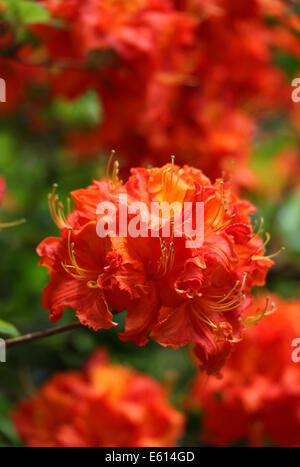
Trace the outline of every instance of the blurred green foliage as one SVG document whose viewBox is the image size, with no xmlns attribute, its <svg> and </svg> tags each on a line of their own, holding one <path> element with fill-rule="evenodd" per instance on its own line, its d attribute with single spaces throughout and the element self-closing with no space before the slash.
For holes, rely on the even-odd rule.
<svg viewBox="0 0 300 467">
<path fill-rule="evenodd" d="M 18 23 L 24 25 L 35 23 L 41 23 L 49 21 L 50 17 L 49 13 L 41 4 L 31 1 L 21 2 L 18 0 L 2 0 L 2 2 L 7 8 L 6 16 L 7 20 L 13 23 Z"/>
</svg>

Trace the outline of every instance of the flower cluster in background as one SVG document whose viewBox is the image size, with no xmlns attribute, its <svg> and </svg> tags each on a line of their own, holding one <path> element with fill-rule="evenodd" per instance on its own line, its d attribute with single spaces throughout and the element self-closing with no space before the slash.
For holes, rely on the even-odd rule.
<svg viewBox="0 0 300 467">
<path fill-rule="evenodd" d="M 273 445 L 278 446 L 300 446 L 300 419 L 299 415 L 300 401 L 300 370 L 297 354 L 297 345 L 294 341 L 300 334 L 300 300 L 284 300 L 277 296 L 270 297 L 277 305 L 277 311 L 269 317 L 263 319 L 259 325 L 254 327 L 246 332 L 242 341 L 237 344 L 224 370 L 222 379 L 210 379 L 205 382 L 203 375 L 199 375 L 194 382 L 188 400 L 189 407 L 200 405 L 204 412 L 202 438 L 211 445 L 224 446 L 240 442 L 253 446 Z M 262 296 L 254 303 L 262 310 L 265 305 L 266 296 Z"/>
<path fill-rule="evenodd" d="M 184 429 L 184 417 L 170 405 L 167 399 L 167 389 L 151 378 L 128 367 L 110 364 L 104 351 L 100 348 L 85 364 L 81 370 L 54 375 L 37 394 L 27 401 L 20 403 L 13 415 L 14 422 L 21 437 L 28 447 L 98 447 L 105 446 L 124 447 L 128 446 L 137 447 L 148 447 L 171 446 L 176 444 Z"/>
<path fill-rule="evenodd" d="M 85 158 L 97 155 L 114 147 L 120 154 L 122 168 L 149 163 L 157 165 L 166 162 L 171 154 L 176 154 L 178 162 L 200 167 L 211 179 L 221 175 L 222 170 L 230 171 L 234 159 L 237 184 L 247 188 L 255 186 L 255 176 L 246 164 L 259 121 L 271 122 L 286 115 L 289 126 L 296 132 L 299 128 L 299 112 L 291 102 L 291 81 L 277 63 L 291 61 L 295 72 L 300 55 L 298 44 L 299 20 L 292 7 L 283 1 L 246 0 L 242 4 L 237 0 L 214 0 L 209 2 L 200 0 L 129 0 L 123 1 L 93 0 L 45 0 L 39 2 L 40 10 L 34 13 L 21 32 L 17 21 L 24 11 L 15 11 L 16 21 L 1 35 L 2 50 L 8 51 L 8 59 L 3 52 L 1 70 L 8 87 L 8 102 L 3 108 L 4 113 L 18 109 L 23 117 L 30 120 L 30 127 L 34 132 L 47 133 L 56 125 L 62 124 L 62 115 L 57 122 L 57 111 L 69 102 L 79 101 L 91 93 L 99 108 L 93 110 L 98 117 L 87 116 L 88 127 L 82 129 L 74 114 L 73 128 L 63 128 L 62 137 L 71 154 Z M 2 0 L 5 18 L 5 6 L 9 5 L 9 0 Z"/>
</svg>

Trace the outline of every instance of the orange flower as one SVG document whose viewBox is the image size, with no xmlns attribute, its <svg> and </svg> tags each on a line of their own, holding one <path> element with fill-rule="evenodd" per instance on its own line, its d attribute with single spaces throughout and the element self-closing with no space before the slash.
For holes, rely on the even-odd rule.
<svg viewBox="0 0 300 467">
<path fill-rule="evenodd" d="M 241 200 L 232 192 L 229 181 L 217 180 L 213 185 L 201 171 L 186 166 L 181 169 L 173 163 L 159 168 L 146 169 L 134 168 L 131 176 L 124 185 L 117 179 L 117 162 L 114 166 L 112 180 L 103 179 L 84 190 L 78 190 L 72 193 L 75 204 L 73 211 L 65 219 L 60 202 L 56 211 L 57 197 L 54 190 L 49 199 L 52 216 L 62 231 L 62 237 L 46 239 L 37 249 L 42 258 L 40 263 L 49 269 L 51 280 L 43 294 L 43 304 L 53 321 L 60 319 L 63 309 L 68 306 L 76 310 L 76 314 L 81 322 L 96 329 L 113 326 L 108 306 L 116 312 L 127 310 L 125 332 L 119 335 L 122 340 L 132 340 L 138 345 L 146 345 L 149 335 L 162 345 L 175 348 L 195 343 L 200 364 L 211 372 L 217 372 L 222 365 L 233 343 L 239 340 L 242 327 L 240 316 L 251 300 L 251 287 L 264 285 L 266 273 L 273 262 L 269 257 L 264 257 L 265 244 L 260 235 L 260 227 L 255 234 L 252 229 L 249 216 L 256 209 L 249 203 Z M 204 240 L 202 246 L 186 247 L 186 239 L 193 238 L 184 232 L 181 236 L 177 236 L 178 231 L 184 230 L 183 224 L 178 225 L 174 222 L 176 214 L 171 212 L 169 234 L 165 232 L 160 224 L 150 232 L 153 216 L 146 216 L 146 235 L 132 236 L 128 227 L 133 217 L 128 211 L 132 202 L 143 202 L 151 214 L 151 203 L 177 203 L 177 214 L 184 213 L 186 202 L 192 207 L 189 215 L 192 220 L 196 203 L 202 202 L 204 209 Z M 121 208 L 118 204 L 118 194 L 127 196 L 126 236 L 120 234 L 109 239 L 97 237 L 96 227 L 101 218 L 96 212 L 98 204 L 105 200 L 115 204 L 118 220 Z M 182 222 L 187 220 L 182 214 Z"/>
<path fill-rule="evenodd" d="M 56 374 L 32 397 L 28 400 L 19 404 L 12 415 L 14 423 L 21 438 L 28 447 L 143 447 L 174 446 L 182 433 L 184 424 L 184 418 L 182 414 L 172 407 L 168 401 L 166 390 L 159 383 L 149 376 L 140 373 L 128 367 L 109 364 L 102 350 L 98 350 L 81 370 Z"/>
<path fill-rule="evenodd" d="M 227 170 L 233 159 L 236 163 L 236 183 L 243 188 L 255 187 L 257 182 L 247 163 L 257 125 L 264 119 L 276 114 L 291 114 L 291 124 L 298 126 L 297 108 L 291 100 L 291 85 L 280 66 L 273 60 L 278 51 L 299 58 L 299 21 L 292 6 L 282 0 L 271 1 L 259 0 L 179 0 L 44 0 L 40 3 L 50 12 L 55 20 L 40 24 L 29 24 L 30 33 L 38 37 L 34 44 L 20 46 L 18 38 L 14 38 L 8 25 L 0 39 L 0 54 L 12 57 L 0 59 L 0 67 L 8 88 L 8 101 L 0 110 L 11 111 L 19 104 L 25 115 L 30 111 L 30 121 L 35 132 L 57 128 L 57 122 L 51 123 L 45 116 L 44 107 L 56 96 L 74 100 L 91 88 L 95 91 L 103 108 L 100 122 L 94 128 L 64 131 L 67 148 L 81 158 L 94 157 L 101 152 L 110 150 L 117 140 L 123 169 L 127 176 L 130 165 L 164 164 L 171 153 L 175 153 L 180 163 L 192 164 L 203 169 L 213 180 Z M 43 98 L 34 98 L 26 91 L 31 84 L 42 85 L 47 91 Z M 26 95 L 31 97 L 29 105 Z"/>
<path fill-rule="evenodd" d="M 241 343 L 237 344 L 222 372 L 223 378 L 218 380 L 212 377 L 205 383 L 203 379 L 203 375 L 199 375 L 194 382 L 189 399 L 189 406 L 199 406 L 204 410 L 203 427 L 203 436 L 206 442 L 215 445 L 226 445 L 243 440 L 254 447 L 269 444 L 279 446 L 300 446 L 300 365 L 292 360 L 292 352 L 299 354 L 292 341 L 300 337 L 300 302 L 296 300 L 284 300 L 276 296 L 271 296 L 271 300 L 276 301 L 277 311 L 246 332 Z M 262 316 L 266 301 L 266 296 L 261 296 L 249 311 L 249 315 L 246 319 L 250 325 L 259 321 Z M 254 311 L 257 305 L 262 311 Z"/>
<path fill-rule="evenodd" d="M 269 2 L 261 0 L 212 0 L 208 2 L 201 0 L 87 0 L 83 3 L 79 0 L 44 0 L 43 4 L 55 17 L 64 21 L 65 29 L 48 25 L 35 25 L 31 27 L 43 42 L 43 53 L 48 53 L 50 60 L 66 63 L 48 74 L 48 83 L 54 95 L 64 95 L 71 100 L 89 88 L 96 89 L 104 109 L 104 116 L 100 125 L 90 131 L 70 132 L 67 136 L 67 146 L 80 157 L 96 156 L 100 149 L 109 150 L 117 142 L 124 166 L 166 163 L 169 154 L 175 153 L 180 163 L 192 164 L 202 168 L 213 180 L 226 170 L 233 159 L 237 161 L 236 170 L 236 183 L 249 189 L 249 174 L 254 186 L 253 173 L 245 173 L 252 140 L 258 121 L 264 113 L 292 111 L 291 86 L 280 67 L 274 64 L 274 51 L 285 51 L 299 58 L 298 24 L 290 6 L 283 1 Z"/>
<path fill-rule="evenodd" d="M 51 321 L 55 322 L 61 318 L 65 307 L 76 309 L 76 315 L 82 324 L 91 327 L 95 330 L 109 328 L 117 324 L 112 322 L 112 315 L 108 308 L 108 303 L 116 311 L 123 311 L 129 299 L 135 297 L 135 292 L 133 287 L 126 286 L 123 276 L 130 281 L 130 265 L 126 263 L 116 250 L 112 248 L 111 241 L 107 238 L 102 239 L 97 236 L 95 222 L 89 222 L 77 232 L 64 229 L 62 233 L 62 238 L 47 238 L 39 246 L 37 250 L 41 257 L 40 264 L 47 267 L 51 275 L 51 279 L 43 294 L 43 306 L 50 314 Z"/>
</svg>

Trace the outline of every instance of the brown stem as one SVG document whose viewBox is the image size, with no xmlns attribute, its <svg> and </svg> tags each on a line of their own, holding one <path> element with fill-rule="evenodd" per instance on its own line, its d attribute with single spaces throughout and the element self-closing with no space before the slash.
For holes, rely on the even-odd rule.
<svg viewBox="0 0 300 467">
<path fill-rule="evenodd" d="M 79 321 L 77 322 L 66 325 L 53 328 L 47 329 L 43 331 L 39 331 L 34 333 L 30 333 L 25 335 L 14 338 L 8 339 L 4 342 L 7 348 L 15 345 L 33 341 L 36 340 L 46 337 L 62 333 L 68 331 L 72 330 L 77 329 L 81 327 L 81 323 Z"/>
</svg>

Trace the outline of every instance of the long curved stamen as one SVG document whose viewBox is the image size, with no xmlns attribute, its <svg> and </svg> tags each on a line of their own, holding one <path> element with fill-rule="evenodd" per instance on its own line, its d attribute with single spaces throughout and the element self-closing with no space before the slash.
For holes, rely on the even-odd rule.
<svg viewBox="0 0 300 467">
<path fill-rule="evenodd" d="M 270 240 L 271 237 L 269 233 L 267 231 L 266 233 L 266 239 L 262 246 L 262 248 L 265 248 L 268 244 Z"/>
<path fill-rule="evenodd" d="M 216 222 L 217 221 L 221 211 L 224 206 L 224 181 L 223 178 L 220 182 L 220 195 L 221 197 L 219 206 L 216 214 L 212 222 L 211 221 L 211 226 L 213 226 Z"/>
<path fill-rule="evenodd" d="M 206 324 L 215 329 L 217 329 L 217 325 L 212 322 L 205 314 L 201 312 L 200 316 L 199 314 L 198 316 L 201 321 L 202 321 Z"/>
<path fill-rule="evenodd" d="M 255 255 L 250 258 L 254 261 L 263 260 L 268 260 L 273 258 L 277 256 L 282 253 L 286 249 L 284 245 L 283 247 L 280 248 L 280 250 L 270 255 L 264 256 Z"/>
<path fill-rule="evenodd" d="M 207 325 L 212 328 L 215 333 L 218 333 L 223 323 L 219 323 L 215 324 L 203 311 L 198 309 L 198 310 L 194 307 L 191 308 L 196 312 L 199 319 Z M 223 340 L 226 340 L 228 342 L 235 342 L 236 340 L 232 334 L 232 338 L 228 338 L 228 336 Z"/>
<path fill-rule="evenodd" d="M 215 234 L 223 231 L 231 222 L 235 218 L 235 214 L 231 215 L 229 219 L 224 222 L 224 218 L 228 211 L 225 207 L 226 201 L 224 197 L 224 182 L 223 177 L 220 182 L 220 202 L 217 211 L 213 216 L 213 214 L 206 219 L 206 223 L 209 229 L 209 233 L 205 231 L 205 239 Z"/>
<path fill-rule="evenodd" d="M 27 221 L 25 220 L 27 219 L 23 218 L 22 219 L 15 221 L 0 223 L 0 229 L 4 229 L 18 226 L 23 224 Z"/>
<path fill-rule="evenodd" d="M 113 167 L 112 179 L 112 183 L 115 184 L 119 181 L 118 175 L 119 171 L 119 162 L 117 161 L 115 161 Z"/>
<path fill-rule="evenodd" d="M 63 268 L 69 275 L 75 279 L 81 280 L 85 280 L 90 279 L 95 277 L 95 272 L 79 267 L 76 258 L 74 248 L 74 243 L 71 243 L 71 238 L 72 228 L 69 228 L 68 237 L 68 253 L 71 264 L 67 264 L 60 262 Z M 91 288 L 93 283 L 93 288 L 97 287 L 97 283 L 92 280 L 88 280 L 87 285 Z"/>
<path fill-rule="evenodd" d="M 261 312 L 260 308 L 257 309 L 255 314 L 243 318 L 243 322 L 246 327 L 252 327 L 258 324 L 260 320 L 276 311 L 276 305 L 273 301 L 271 304 L 271 308 L 272 309 L 268 310 L 270 298 L 268 295 L 266 298 L 266 303 L 262 311 Z"/>
<path fill-rule="evenodd" d="M 109 180 L 110 178 L 112 162 L 113 158 L 115 154 L 115 150 L 112 150 L 110 155 L 108 161 L 106 168 L 106 176 Z"/>
<path fill-rule="evenodd" d="M 233 295 L 240 283 L 238 280 L 233 287 L 226 295 L 216 302 L 210 300 L 206 300 L 207 306 L 214 310 L 218 312 L 222 312 L 234 309 L 238 307 L 243 304 L 246 299 L 246 295 L 242 293 L 245 285 L 247 274 L 248 273 L 244 272 L 243 279 L 241 283 L 240 288 L 236 296 Z M 219 297 L 210 296 L 210 298 L 217 298 Z M 227 302 L 226 300 L 230 298 Z"/>
<path fill-rule="evenodd" d="M 174 224 L 172 221 L 171 226 L 171 233 L 170 242 L 168 248 L 166 242 L 160 238 L 161 256 L 160 260 L 158 262 L 157 270 L 156 274 L 160 276 L 164 276 L 165 275 L 173 269 L 175 259 L 174 242 L 173 243 L 174 235 Z"/>
<path fill-rule="evenodd" d="M 49 209 L 52 219 L 59 229 L 67 228 L 70 227 L 66 219 L 64 212 L 64 208 L 63 204 L 59 201 L 59 198 L 57 194 L 56 195 L 57 184 L 54 184 L 53 187 L 52 191 L 48 196 L 48 201 Z M 70 201 L 68 201 L 68 210 L 70 205 Z"/>
<path fill-rule="evenodd" d="M 233 219 L 234 219 L 235 215 L 234 213 L 227 221 L 222 224 L 217 228 L 213 231 L 216 232 L 220 232 L 224 230 L 230 223 Z"/>
<path fill-rule="evenodd" d="M 179 169 L 177 173 L 175 173 L 175 157 L 173 154 L 171 157 L 171 166 L 170 166 L 163 170 L 162 177 L 162 185 L 163 199 L 166 200 L 172 198 L 172 194 L 176 193 L 177 188 L 180 181 L 183 170 Z"/>
<path fill-rule="evenodd" d="M 260 224 L 257 232 L 256 233 L 257 236 L 259 236 L 261 232 L 264 222 L 264 218 L 262 216 L 260 219 Z"/>
<path fill-rule="evenodd" d="M 252 257 L 254 256 L 257 251 L 258 253 L 258 251 L 263 249 L 263 251 L 268 244 L 271 238 L 270 234 L 267 231 L 266 235 L 266 239 L 263 244 L 256 248 L 256 249 L 253 254 L 252 252 Z M 260 254 L 259 256 L 261 256 Z"/>
<path fill-rule="evenodd" d="M 250 241 L 256 240 L 255 239 L 259 236 L 260 236 L 261 231 L 263 226 L 264 220 L 263 216 L 262 218 L 261 216 L 257 232 L 255 232 L 255 230 L 258 224 L 258 221 L 256 220 L 254 221 L 253 232 L 254 234 Z"/>
<path fill-rule="evenodd" d="M 234 218 L 235 216 L 235 214 L 233 214 L 229 219 L 218 227 L 212 230 L 206 237 L 207 238 L 217 233 L 221 232 L 228 227 L 228 226 Z M 225 214 L 226 213 L 224 213 L 223 218 Z"/>
<path fill-rule="evenodd" d="M 211 306 L 215 309 L 215 310 L 220 312 L 227 311 L 237 308 L 244 303 L 246 299 L 246 295 L 243 294 L 235 300 L 227 304 L 227 303 L 222 307 Z M 241 298 L 241 299 L 239 302 L 238 300 Z"/>
<path fill-rule="evenodd" d="M 67 201 L 67 210 L 69 216 L 71 213 L 71 200 L 68 196 Z"/>
<path fill-rule="evenodd" d="M 173 155 L 171 155 L 171 162 L 172 166 L 171 171 L 171 185 L 172 187 L 173 180 L 174 170 L 174 166 L 175 156 Z"/>
<path fill-rule="evenodd" d="M 112 185 L 118 184 L 116 183 L 120 182 L 120 181 L 118 177 L 119 169 L 119 162 L 117 161 L 112 162 L 115 155 L 115 150 L 112 150 L 108 161 L 106 169 L 106 173 L 107 179 L 111 179 Z"/>
<path fill-rule="evenodd" d="M 267 231 L 266 235 L 266 239 L 263 244 L 256 249 L 248 259 L 253 261 L 268 260 L 273 258 L 277 256 L 282 253 L 285 249 L 285 247 L 284 246 L 280 248 L 280 250 L 270 255 L 265 255 L 267 256 L 254 254 L 260 250 L 264 250 L 266 246 L 267 246 L 269 242 L 271 237 L 269 233 Z M 258 232 L 260 232 L 263 221 L 262 217 L 261 220 L 260 226 Z M 257 237 L 258 233 L 257 233 L 250 241 Z"/>
<path fill-rule="evenodd" d="M 238 279 L 232 289 L 227 293 L 229 294 L 227 294 L 216 303 L 220 303 L 224 301 L 231 296 L 236 289 L 240 283 L 240 282 Z"/>
</svg>

